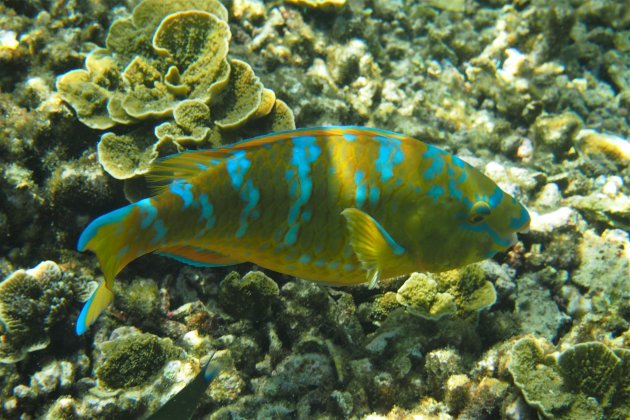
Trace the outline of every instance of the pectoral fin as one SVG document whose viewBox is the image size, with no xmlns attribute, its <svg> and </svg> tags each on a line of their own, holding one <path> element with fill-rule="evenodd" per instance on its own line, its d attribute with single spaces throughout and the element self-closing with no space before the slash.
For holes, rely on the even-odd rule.
<svg viewBox="0 0 630 420">
<path fill-rule="evenodd" d="M 367 279 L 370 288 L 376 287 L 384 267 L 389 263 L 404 254 L 405 249 L 397 243 L 381 225 L 377 221 L 367 214 L 355 208 L 347 208 L 340 213 L 346 218 L 350 239 L 350 244 L 362 265 L 367 271 Z"/>
</svg>

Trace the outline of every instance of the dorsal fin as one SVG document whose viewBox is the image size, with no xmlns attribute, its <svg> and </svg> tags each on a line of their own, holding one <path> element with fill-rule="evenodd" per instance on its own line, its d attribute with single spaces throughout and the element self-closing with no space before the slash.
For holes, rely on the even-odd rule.
<svg viewBox="0 0 630 420">
<path fill-rule="evenodd" d="M 278 132 L 256 137 L 214 149 L 191 151 L 170 155 L 157 160 L 153 163 L 147 176 L 151 189 L 157 194 L 173 180 L 190 180 L 209 167 L 212 160 L 220 161 L 240 150 L 249 150 L 288 140 L 292 138 L 306 136 L 320 138 L 324 136 L 329 137 L 341 137 L 345 135 L 362 136 L 383 136 L 402 140 L 411 138 L 392 132 L 378 129 L 352 126 L 334 126 L 326 127 L 307 128 Z"/>
<path fill-rule="evenodd" d="M 150 188 L 154 194 L 158 194 L 174 180 L 182 180 L 189 181 L 212 166 L 219 164 L 226 158 L 241 150 L 249 150 L 280 141 L 283 141 L 291 138 L 293 132 L 276 133 L 243 141 L 215 149 L 188 151 L 167 156 L 157 160 L 152 164 L 149 172 L 146 176 Z"/>
</svg>

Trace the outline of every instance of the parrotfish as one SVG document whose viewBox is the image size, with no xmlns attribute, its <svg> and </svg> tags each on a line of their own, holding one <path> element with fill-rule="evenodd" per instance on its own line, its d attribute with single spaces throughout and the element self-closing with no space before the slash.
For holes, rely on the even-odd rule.
<svg viewBox="0 0 630 420">
<path fill-rule="evenodd" d="M 508 248 L 516 242 L 516 233 L 528 228 L 530 217 L 525 207 L 482 173 L 454 155 L 413 138 L 385 130 L 357 127 L 322 127 L 274 133 L 215 149 L 184 152 L 156 160 L 147 178 L 154 188 L 154 195 L 99 217 L 87 226 L 79 240 L 78 249 L 95 251 L 105 278 L 85 305 L 77 321 L 76 332 L 82 335 L 113 299 L 113 279 L 130 261 L 153 251 L 196 266 L 221 266 L 247 262 L 293 276 L 332 285 L 349 285 L 368 282 L 372 288 L 381 280 L 397 277 L 416 271 L 440 272 L 482 260 Z"/>
</svg>

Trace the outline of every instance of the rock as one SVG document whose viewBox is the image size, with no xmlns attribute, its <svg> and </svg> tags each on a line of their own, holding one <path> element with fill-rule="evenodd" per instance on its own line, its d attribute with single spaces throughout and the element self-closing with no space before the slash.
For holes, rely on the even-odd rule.
<svg viewBox="0 0 630 420">
<path fill-rule="evenodd" d="M 264 319 L 271 315 L 273 303 L 279 298 L 279 289 L 276 283 L 262 272 L 258 271 L 251 271 L 241 278 L 236 272 L 230 273 L 221 283 L 219 289 L 219 302 L 226 312 L 234 316 L 245 318 L 252 320 Z"/>
<path fill-rule="evenodd" d="M 550 341 L 555 339 L 561 327 L 569 322 L 570 318 L 558 308 L 557 304 L 553 300 L 550 292 L 539 284 L 533 276 L 524 276 L 517 280 L 516 314 L 519 321 L 521 333 L 532 333 L 544 337 Z"/>
</svg>

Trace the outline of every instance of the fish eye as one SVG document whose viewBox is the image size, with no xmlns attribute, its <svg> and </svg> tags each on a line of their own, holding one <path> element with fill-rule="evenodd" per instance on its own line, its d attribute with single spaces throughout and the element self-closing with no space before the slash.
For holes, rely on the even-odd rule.
<svg viewBox="0 0 630 420">
<path fill-rule="evenodd" d="M 481 222 L 488 216 L 491 214 L 491 209 L 487 202 L 481 201 L 477 201 L 473 206 L 470 211 L 469 217 L 468 218 L 468 222 L 472 224 L 477 224 Z"/>
</svg>

